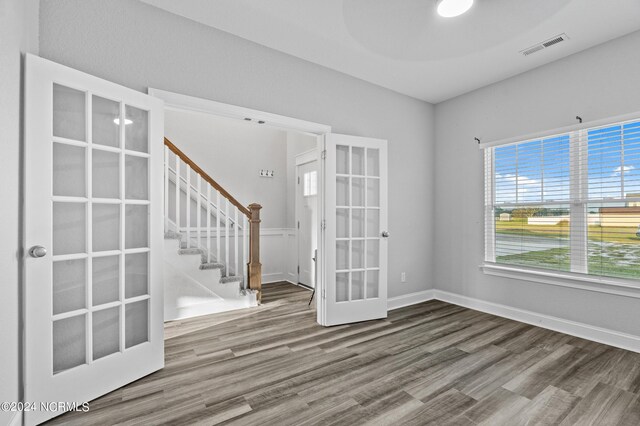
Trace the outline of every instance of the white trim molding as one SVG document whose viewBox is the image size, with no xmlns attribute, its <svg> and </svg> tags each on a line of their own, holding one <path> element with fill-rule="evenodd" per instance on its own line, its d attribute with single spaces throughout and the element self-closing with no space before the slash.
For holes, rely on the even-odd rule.
<svg viewBox="0 0 640 426">
<path fill-rule="evenodd" d="M 435 299 L 435 290 L 431 289 L 423 291 L 388 298 L 387 306 L 387 310 L 389 311 L 416 304 L 429 301 Z"/>
<path fill-rule="evenodd" d="M 437 300 L 490 314 L 558 332 L 635 352 L 640 353 L 640 336 L 633 335 L 612 330 L 534 312 L 465 296 L 436 289 L 422 291 L 394 297 L 388 299 L 388 311 L 433 300 Z"/>
<path fill-rule="evenodd" d="M 490 275 L 564 287 L 574 288 L 582 290 L 633 298 L 640 298 L 640 285 L 637 281 L 566 272 L 517 267 L 490 263 L 485 263 L 480 266 L 484 273 Z"/>
<path fill-rule="evenodd" d="M 219 116 L 224 117 L 242 120 L 249 119 L 254 122 L 277 128 L 297 131 L 319 135 L 322 135 L 331 132 L 331 126 L 321 124 L 270 113 L 215 101 L 181 94 L 153 88 L 148 88 L 148 94 L 164 101 L 167 109 L 187 110 L 212 114 Z"/>
<path fill-rule="evenodd" d="M 434 297 L 438 300 L 521 322 L 581 338 L 616 347 L 640 353 L 640 337 L 633 335 L 547 315 L 469 297 L 440 290 L 434 290 Z"/>
</svg>

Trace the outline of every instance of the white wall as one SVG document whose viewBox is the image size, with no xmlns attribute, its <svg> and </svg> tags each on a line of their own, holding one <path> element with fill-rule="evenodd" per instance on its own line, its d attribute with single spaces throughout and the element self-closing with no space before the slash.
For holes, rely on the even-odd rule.
<svg viewBox="0 0 640 426">
<path fill-rule="evenodd" d="M 261 256 L 263 283 L 287 280 L 297 282 L 296 268 L 297 264 L 296 235 L 294 224 L 296 155 L 313 149 L 317 143 L 316 136 L 293 132 L 287 132 L 247 122 L 218 117 L 204 113 L 168 110 L 165 114 L 165 135 L 169 139 L 244 205 L 256 202 L 262 205 L 261 216 Z M 274 170 L 275 175 L 272 179 L 259 176 L 260 169 Z M 174 191 L 170 188 L 170 217 L 175 217 L 173 195 Z M 196 207 L 193 201 L 191 210 L 192 224 L 196 223 Z M 206 210 L 201 222 L 206 225 Z M 170 163 L 174 164 L 174 156 L 170 155 Z M 180 216 L 185 217 L 184 208 Z M 181 168 L 182 175 L 186 176 Z"/>
<path fill-rule="evenodd" d="M 434 230 L 434 109 L 431 105 L 306 61 L 287 55 L 133 0 L 42 0 L 41 5 L 41 55 L 55 61 L 140 91 L 152 87 L 329 125 L 338 133 L 375 137 L 389 140 L 389 232 L 389 295 L 393 296 L 420 291 L 431 287 Z M 407 272 L 407 283 L 399 283 L 402 270 Z"/>
<path fill-rule="evenodd" d="M 165 111 L 165 135 L 170 140 L 241 203 L 245 206 L 255 202 L 262 205 L 261 216 L 261 226 L 267 228 L 286 228 L 287 190 L 287 132 L 255 124 L 230 119 L 218 118 L 210 114 L 178 111 Z M 258 174 L 262 168 L 275 171 L 273 178 L 262 177 Z"/>
<path fill-rule="evenodd" d="M 577 114 L 587 121 L 640 111 L 640 31 L 438 105 L 436 109 L 436 195 L 435 282 L 438 289 L 509 306 L 640 336 L 638 316 L 639 299 L 625 297 L 485 275 L 478 267 L 483 259 L 483 185 L 482 154 L 473 138 L 489 141 L 575 124 Z"/>
<path fill-rule="evenodd" d="M 0 282 L 0 343 L 0 401 L 18 401 L 20 397 L 20 314 L 20 289 L 21 277 L 19 260 L 21 249 L 19 218 L 21 214 L 20 204 L 22 135 L 21 128 L 22 123 L 21 54 L 25 52 L 38 53 L 38 2 L 33 0 L 1 0 L 0 7 L 0 132 L 2 152 L 0 156 L 0 200 L 0 215 L 3 225 L 2 237 L 0 243 L 0 271 L 2 275 Z M 0 424 L 8 424 L 16 413 L 0 411 Z"/>
</svg>

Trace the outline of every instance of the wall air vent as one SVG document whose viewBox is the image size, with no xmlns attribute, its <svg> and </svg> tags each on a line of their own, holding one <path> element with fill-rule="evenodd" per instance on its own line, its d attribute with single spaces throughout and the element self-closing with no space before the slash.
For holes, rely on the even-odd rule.
<svg viewBox="0 0 640 426">
<path fill-rule="evenodd" d="M 567 35 L 563 33 L 559 35 L 545 41 L 537 44 L 519 52 L 524 56 L 528 56 L 532 54 L 560 43 L 569 39 Z"/>
</svg>

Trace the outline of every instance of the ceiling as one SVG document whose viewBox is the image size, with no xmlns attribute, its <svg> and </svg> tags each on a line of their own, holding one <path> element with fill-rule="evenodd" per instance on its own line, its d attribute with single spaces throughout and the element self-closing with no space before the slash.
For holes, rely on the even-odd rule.
<svg viewBox="0 0 640 426">
<path fill-rule="evenodd" d="M 640 0 L 476 0 L 470 12 L 455 18 L 441 18 L 435 11 L 435 0 L 141 0 L 173 13 L 269 47 L 434 104 L 523 72 L 640 29 Z M 565 32 L 570 39 L 526 57 L 518 52 Z"/>
</svg>

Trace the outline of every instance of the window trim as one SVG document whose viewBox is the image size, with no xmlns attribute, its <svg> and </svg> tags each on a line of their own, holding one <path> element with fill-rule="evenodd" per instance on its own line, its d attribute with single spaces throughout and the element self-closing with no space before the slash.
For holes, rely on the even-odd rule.
<svg viewBox="0 0 640 426">
<path fill-rule="evenodd" d="M 479 143 L 479 147 L 483 152 L 484 174 L 484 198 L 483 202 L 484 222 L 484 245 L 483 262 L 480 266 L 486 274 L 513 278 L 549 284 L 583 288 L 587 290 L 617 295 L 619 291 L 606 290 L 606 287 L 631 290 L 633 295 L 623 294 L 619 295 L 640 298 L 640 280 L 588 274 L 587 258 L 582 259 L 584 264 L 575 263 L 572 255 L 570 272 L 517 265 L 502 264 L 496 263 L 495 248 L 495 218 L 492 213 L 495 206 L 495 149 L 488 149 L 507 145 L 516 144 L 538 139 L 546 139 L 569 134 L 571 163 L 586 164 L 584 157 L 588 156 L 588 150 L 582 141 L 586 141 L 586 132 L 595 128 L 618 125 L 640 120 L 640 111 L 632 113 L 579 123 L 580 124 L 493 141 Z M 584 214 L 579 211 L 587 207 L 589 200 L 585 193 L 588 189 L 587 174 L 580 171 L 580 173 L 571 175 L 571 195 L 569 201 L 571 220 L 578 219 L 582 223 Z M 580 240 L 573 234 L 577 233 L 572 225 L 570 239 L 571 253 L 578 253 L 574 246 L 588 244 L 588 239 Z M 580 285 L 568 285 L 572 282 L 584 283 Z M 493 238 L 486 238 L 490 230 Z M 490 192 L 487 187 L 487 181 L 491 184 Z M 586 247 L 575 247 L 581 249 L 586 253 Z M 573 142 L 578 135 L 578 143 Z M 583 226 L 588 226 L 588 220 Z M 573 194 L 580 194 L 576 198 Z"/>
<path fill-rule="evenodd" d="M 544 284 L 566 287 L 626 297 L 636 298 L 640 298 L 640 282 L 635 280 L 584 274 L 529 267 L 523 267 L 499 264 L 486 261 L 479 266 L 482 270 L 484 274 L 489 275 L 521 280 Z"/>
</svg>

